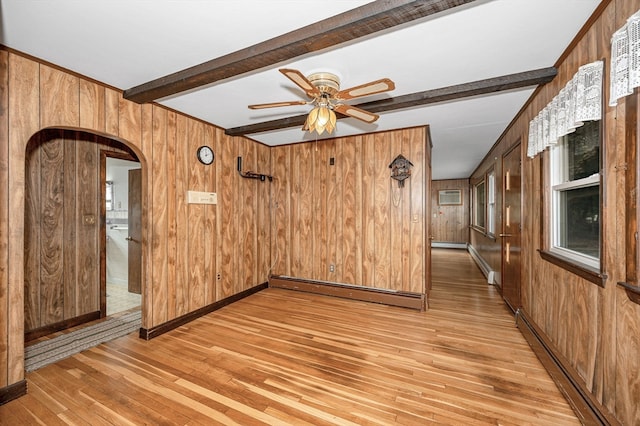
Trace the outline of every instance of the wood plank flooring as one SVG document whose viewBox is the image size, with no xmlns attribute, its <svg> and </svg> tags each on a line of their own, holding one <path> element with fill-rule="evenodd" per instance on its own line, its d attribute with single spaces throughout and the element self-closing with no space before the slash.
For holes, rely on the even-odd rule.
<svg viewBox="0 0 640 426">
<path fill-rule="evenodd" d="M 225 425 L 284 424 L 307 425 L 414 425 L 437 424 L 470 425 L 566 425 L 580 423 L 514 325 L 514 320 L 496 291 L 484 279 L 465 251 L 433 249 L 433 284 L 429 311 L 424 312 L 278 289 L 267 289 L 150 341 L 142 341 L 134 333 L 28 374 L 28 395 L 0 407 L 0 424 L 116 424 Z"/>
</svg>

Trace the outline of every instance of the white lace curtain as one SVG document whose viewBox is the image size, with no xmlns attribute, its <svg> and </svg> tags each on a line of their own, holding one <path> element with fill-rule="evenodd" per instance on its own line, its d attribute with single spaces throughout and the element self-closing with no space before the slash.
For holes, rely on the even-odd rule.
<svg viewBox="0 0 640 426">
<path fill-rule="evenodd" d="M 640 10 L 630 17 L 625 25 L 613 34 L 611 42 L 611 81 L 609 106 L 616 106 L 618 99 L 633 93 L 633 89 L 640 86 Z"/>
<path fill-rule="evenodd" d="M 560 92 L 529 124 L 529 132 L 527 156 L 532 158 L 549 146 L 556 144 L 559 138 L 572 132 L 577 128 L 583 125 L 585 121 L 597 120 L 601 119 L 602 109 L 603 61 L 597 61 L 592 63 L 581 66 L 578 71 Z"/>
</svg>

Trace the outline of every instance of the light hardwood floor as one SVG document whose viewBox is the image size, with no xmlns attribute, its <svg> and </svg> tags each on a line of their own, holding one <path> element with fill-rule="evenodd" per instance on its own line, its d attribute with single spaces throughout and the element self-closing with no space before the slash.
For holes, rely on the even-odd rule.
<svg viewBox="0 0 640 426">
<path fill-rule="evenodd" d="M 579 424 L 578 420 L 515 326 L 514 320 L 495 289 L 488 285 L 465 251 L 433 249 L 433 284 L 429 311 L 423 312 L 277 289 L 267 289 L 150 341 L 142 341 L 134 333 L 28 374 L 28 395 L 0 407 L 0 424 L 141 424 L 202 425 L 305 424 L 311 425 L 394 424 L 419 425 L 435 423 L 461 425 L 488 424 L 513 425 L 552 425 Z"/>
</svg>

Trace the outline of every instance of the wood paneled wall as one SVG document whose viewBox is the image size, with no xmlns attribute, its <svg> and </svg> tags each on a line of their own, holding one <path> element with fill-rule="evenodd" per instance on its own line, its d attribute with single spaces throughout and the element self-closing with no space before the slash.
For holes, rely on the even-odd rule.
<svg viewBox="0 0 640 426">
<path fill-rule="evenodd" d="M 474 227 L 470 227 L 469 240 L 476 252 L 486 263 L 492 271 L 498 272 L 495 278 L 498 285 L 501 285 L 501 250 L 502 252 L 500 238 L 488 235 L 484 230 Z M 496 234 L 501 233 L 502 225 L 503 189 L 504 176 L 503 176 L 501 156 L 493 156 L 491 161 L 486 161 L 475 171 L 470 180 L 470 196 L 469 211 L 471 215 L 473 201 L 471 196 L 472 186 L 484 178 L 486 183 L 486 175 L 488 171 L 494 170 L 496 177 Z M 505 153 L 519 141 L 510 141 L 510 144 L 501 144 Z M 471 225 L 471 216 L 469 219 Z"/>
<path fill-rule="evenodd" d="M 143 287 L 143 327 L 150 328 L 266 281 L 270 264 L 269 215 L 269 184 L 241 178 L 236 169 L 236 157 L 242 155 L 246 169 L 270 172 L 270 148 L 244 138 L 231 138 L 215 127 L 151 104 L 139 105 L 123 99 L 120 92 L 5 50 L 0 50 L 0 389 L 23 380 L 24 318 L 25 167 L 27 142 L 43 128 L 57 128 L 82 130 L 122 142 L 132 149 L 140 160 L 143 171 Z M 187 190 L 218 192 L 218 206 L 187 204 Z M 215 148 L 216 160 L 211 167 L 196 162 L 196 148 L 205 143 Z M 54 161 L 63 161 L 57 154 Z M 52 242 L 60 237 L 51 235 Z"/>
<path fill-rule="evenodd" d="M 625 165 L 625 145 L 639 143 L 634 139 L 628 139 L 625 129 L 627 103 L 637 104 L 638 93 L 620 100 L 617 107 L 608 107 L 609 91 L 610 42 L 613 32 L 624 25 L 627 18 L 640 9 L 640 0 L 613 0 L 604 3 L 605 8 L 558 66 L 558 76 L 540 90 L 498 141 L 472 178 L 480 175 L 513 144 L 521 139 L 523 200 L 522 211 L 522 295 L 523 309 L 553 344 L 553 351 L 566 360 L 576 380 L 620 422 L 630 425 L 640 423 L 640 379 L 638 375 L 640 347 L 640 305 L 630 302 L 624 290 L 615 284 L 625 280 L 625 213 L 624 170 L 636 171 L 633 165 Z M 526 145 L 529 121 L 553 98 L 582 65 L 600 59 L 605 59 L 604 110 L 602 122 L 604 126 L 602 191 L 603 197 L 603 269 L 607 276 L 604 289 L 561 267 L 543 260 L 537 252 L 541 249 L 543 228 L 542 207 L 543 184 L 541 177 L 544 153 L 531 160 L 526 157 Z M 501 241 L 499 237 L 492 245 L 499 253 Z M 472 244 L 481 243 L 491 246 L 491 242 L 474 240 L 472 235 Z"/>
<path fill-rule="evenodd" d="M 25 332 L 100 310 L 100 240 L 101 190 L 100 183 L 100 151 L 130 153 L 124 145 L 103 137 L 86 133 L 60 130 L 43 130 L 32 137 L 26 147 L 25 176 L 24 267 L 25 301 Z"/>
<path fill-rule="evenodd" d="M 435 180 L 432 182 L 431 199 L 431 206 L 432 210 L 431 221 L 431 226 L 433 242 L 460 243 L 467 243 L 469 240 L 470 210 L 469 183 L 469 179 L 451 179 L 449 180 Z M 458 189 L 462 191 L 462 205 L 439 205 L 438 200 L 438 190 Z"/>
<path fill-rule="evenodd" d="M 271 148 L 274 177 L 272 203 L 274 218 L 272 227 L 273 249 L 273 274 L 417 293 L 425 293 L 426 276 L 429 272 L 426 257 L 425 235 L 428 222 L 426 196 L 429 192 L 430 168 L 427 157 L 430 144 L 427 128 L 421 127 L 389 132 Z M 401 189 L 391 177 L 389 165 L 398 154 L 402 154 L 413 163 L 412 175 Z M 334 264 L 334 272 L 329 268 Z"/>
</svg>

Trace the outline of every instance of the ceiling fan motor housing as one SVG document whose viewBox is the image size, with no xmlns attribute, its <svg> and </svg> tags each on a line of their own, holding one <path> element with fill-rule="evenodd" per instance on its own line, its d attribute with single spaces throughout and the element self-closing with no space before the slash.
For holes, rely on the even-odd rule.
<svg viewBox="0 0 640 426">
<path fill-rule="evenodd" d="M 307 77 L 310 82 L 322 93 L 326 93 L 332 96 L 339 91 L 340 87 L 340 81 L 339 77 L 334 74 L 326 72 L 320 72 L 311 74 Z"/>
</svg>

